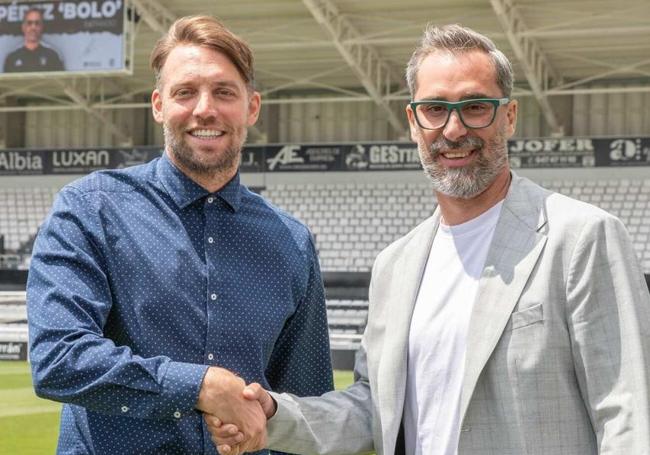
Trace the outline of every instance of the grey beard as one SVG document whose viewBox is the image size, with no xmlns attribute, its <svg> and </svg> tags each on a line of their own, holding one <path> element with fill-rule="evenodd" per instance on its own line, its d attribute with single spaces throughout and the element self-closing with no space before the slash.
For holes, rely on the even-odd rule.
<svg viewBox="0 0 650 455">
<path fill-rule="evenodd" d="M 477 137 L 468 137 L 460 142 L 451 142 L 442 137 L 435 141 L 426 153 L 421 155 L 427 158 L 422 160 L 423 170 L 431 182 L 435 191 L 454 198 L 470 199 L 484 192 L 507 164 L 507 154 L 502 135 L 498 135 L 487 143 L 487 148 L 484 141 Z M 468 149 L 476 149 L 479 155 L 471 166 L 460 168 L 445 168 L 437 164 L 433 159 L 443 150 L 447 151 L 461 148 Z M 486 151 L 498 151 L 498 153 L 485 154 Z"/>
<path fill-rule="evenodd" d="M 221 159 L 212 164 L 204 163 L 196 158 L 191 148 L 183 141 L 178 139 L 170 130 L 166 125 L 163 125 L 163 131 L 165 146 L 178 162 L 186 169 L 194 173 L 202 175 L 211 176 L 235 168 L 239 165 L 240 153 L 247 136 L 247 130 L 244 130 L 244 134 L 242 138 L 241 144 L 234 144 L 229 148 L 225 150 Z"/>
</svg>

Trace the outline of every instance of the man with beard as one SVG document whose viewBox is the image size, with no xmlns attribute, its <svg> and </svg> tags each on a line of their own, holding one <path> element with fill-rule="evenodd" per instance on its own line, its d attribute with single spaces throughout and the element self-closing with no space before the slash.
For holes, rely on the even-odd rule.
<svg viewBox="0 0 650 455">
<path fill-rule="evenodd" d="M 157 80 L 151 103 L 155 120 L 164 126 L 165 155 L 147 164 L 122 170 L 97 172 L 63 187 L 35 242 L 28 283 L 28 315 L 30 327 L 30 355 L 35 390 L 39 396 L 63 402 L 58 453 L 149 454 L 217 454 L 202 419 L 208 412 L 237 423 L 242 432 L 235 436 L 249 445 L 264 446 L 265 416 L 259 404 L 241 397 L 245 382 L 259 382 L 269 389 L 303 395 L 318 395 L 333 389 L 323 287 L 313 241 L 307 227 L 241 185 L 238 168 L 248 126 L 255 124 L 260 110 L 260 94 L 254 90 L 253 57 L 248 45 L 212 17 L 200 16 L 178 19 L 155 47 L 150 60 Z"/>
<path fill-rule="evenodd" d="M 23 35 L 24 42 L 23 46 L 13 51 L 6 57 L 3 68 L 5 72 L 28 72 L 51 71 L 63 71 L 64 67 L 59 55 L 52 49 L 42 44 L 41 40 L 44 26 L 43 21 L 43 15 L 40 9 L 36 8 L 30 8 L 25 12 L 21 28 Z"/>
<path fill-rule="evenodd" d="M 286 394 L 268 394 L 257 384 L 246 389 L 245 397 L 259 401 L 269 418 L 269 447 L 296 453 L 342 454 L 375 450 L 379 454 L 473 455 L 650 454 L 650 296 L 629 238 L 620 220 L 597 208 L 544 189 L 509 170 L 506 142 L 516 127 L 517 103 L 510 99 L 513 82 L 511 64 L 489 39 L 469 29 L 454 25 L 428 28 L 407 67 L 407 79 L 413 101 L 406 109 L 413 141 L 417 142 L 423 166 L 439 202 L 434 215 L 383 251 L 376 260 L 372 274 L 368 322 L 355 367 L 357 381 L 349 389 L 314 398 L 299 398 Z M 206 419 L 223 455 L 237 444 L 229 434 L 236 426 L 215 418 Z"/>
</svg>

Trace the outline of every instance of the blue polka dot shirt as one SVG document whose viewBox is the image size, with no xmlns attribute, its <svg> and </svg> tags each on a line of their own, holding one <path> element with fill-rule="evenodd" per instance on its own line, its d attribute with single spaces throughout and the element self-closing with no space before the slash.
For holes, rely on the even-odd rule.
<svg viewBox="0 0 650 455">
<path fill-rule="evenodd" d="M 333 389 L 323 285 L 312 237 L 304 225 L 239 184 L 239 174 L 216 193 L 210 193 L 189 179 L 164 156 L 140 167 L 94 173 L 62 188 L 35 241 L 27 288 L 30 352 L 34 385 L 37 395 L 65 403 L 62 412 L 58 452 L 68 454 L 217 454 L 199 412 L 194 409 L 203 377 L 209 365 L 221 366 L 239 374 L 246 382 L 256 381 L 273 390 L 304 395 L 319 395 Z"/>
</svg>

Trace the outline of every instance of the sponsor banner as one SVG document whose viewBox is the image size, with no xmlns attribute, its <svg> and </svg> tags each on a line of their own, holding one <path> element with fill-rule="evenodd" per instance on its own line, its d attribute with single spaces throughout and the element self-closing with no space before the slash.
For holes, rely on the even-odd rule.
<svg viewBox="0 0 650 455">
<path fill-rule="evenodd" d="M 44 174 L 44 151 L 38 150 L 0 150 L 0 175 L 37 175 Z"/>
<path fill-rule="evenodd" d="M 265 167 L 267 172 L 279 172 L 296 171 L 300 172 L 313 171 L 330 171 L 339 169 L 343 150 L 342 145 L 310 145 L 289 144 L 285 145 L 272 145 L 265 147 Z"/>
<path fill-rule="evenodd" d="M 162 149 L 158 147 L 141 147 L 128 149 L 124 148 L 86 149 L 29 150 L 0 150 L 0 175 L 34 175 L 57 174 L 84 174 L 103 169 L 117 169 L 145 163 L 157 157 L 162 153 Z"/>
<path fill-rule="evenodd" d="M 418 151 L 415 143 L 400 143 L 298 144 L 249 145 L 242 152 L 241 169 L 242 173 L 285 172 L 325 172 L 330 171 L 349 172 L 405 170 L 421 169 Z M 572 168 L 643 166 L 650 166 L 650 138 L 560 138 L 516 139 L 508 142 L 508 151 L 512 168 Z M 145 163 L 161 155 L 162 147 L 136 147 L 130 148 L 66 149 L 48 150 L 0 150 L 0 175 L 84 174 L 101 169 L 117 169 Z"/>
<path fill-rule="evenodd" d="M 385 143 L 383 144 L 316 144 L 308 145 L 294 144 L 265 146 L 265 172 L 343 171 L 409 170 L 421 168 L 417 148 L 414 143 Z"/>
<path fill-rule="evenodd" d="M 246 173 L 260 173 L 265 171 L 265 146 L 256 146 L 245 146 L 242 152 L 240 167 L 241 172 Z"/>
<path fill-rule="evenodd" d="M 530 139 L 512 140 L 508 142 L 508 150 L 511 166 L 515 168 L 543 168 L 591 167 L 595 167 L 595 151 L 593 146 L 592 139 L 576 138 L 545 138 L 541 139 Z"/>
<path fill-rule="evenodd" d="M 558 168 L 577 167 L 650 166 L 650 138 L 541 138 L 539 139 L 526 139 L 512 140 L 508 142 L 508 150 L 511 164 L 513 168 Z"/>
<path fill-rule="evenodd" d="M 345 157 L 343 169 L 350 171 L 358 171 L 365 170 L 369 171 L 384 170 L 416 170 L 421 169 L 421 166 L 417 146 L 413 143 L 394 143 L 390 144 L 371 144 L 365 145 L 359 144 L 349 147 L 349 150 Z"/>
<path fill-rule="evenodd" d="M 417 146 L 410 142 L 404 143 L 321 144 L 307 145 L 302 144 L 270 145 L 265 147 L 263 152 L 256 148 L 259 157 L 263 157 L 264 166 L 260 166 L 259 158 L 251 172 L 280 172 L 413 170 L 421 168 Z M 578 168 L 621 166 L 650 166 L 650 138 L 570 138 L 561 138 L 519 139 L 508 141 L 508 151 L 512 168 Z"/>
<path fill-rule="evenodd" d="M 125 0 L 89 0 L 49 1 L 16 0 L 0 4 L 0 73 L 35 73 L 52 72 L 56 73 L 67 72 L 120 71 L 125 69 Z M 42 49 L 37 52 L 28 53 L 22 48 L 27 39 L 36 39 Z M 34 13 L 26 14 L 31 7 L 41 11 L 41 17 Z M 35 55 L 41 61 L 32 61 Z"/>
<path fill-rule="evenodd" d="M 112 161 L 115 165 L 111 168 L 124 168 L 144 164 L 162 155 L 165 150 L 161 147 L 143 147 L 145 146 L 128 149 L 123 148 L 117 150 L 117 153 L 113 153 Z"/>
<path fill-rule="evenodd" d="M 27 342 L 16 342 L 0 341 L 0 360 L 27 360 L 27 350 L 28 352 Z"/>
<path fill-rule="evenodd" d="M 593 139 L 596 149 L 605 151 L 596 155 L 596 166 L 650 166 L 650 138 L 620 138 L 618 139 Z"/>
</svg>

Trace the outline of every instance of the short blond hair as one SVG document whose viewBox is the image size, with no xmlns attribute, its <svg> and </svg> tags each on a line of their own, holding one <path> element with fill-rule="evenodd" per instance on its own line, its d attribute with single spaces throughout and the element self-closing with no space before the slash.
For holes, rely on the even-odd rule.
<svg viewBox="0 0 650 455">
<path fill-rule="evenodd" d="M 253 53 L 247 43 L 229 30 L 215 17 L 204 15 L 182 17 L 173 23 L 166 34 L 158 40 L 151 54 L 150 63 L 156 79 L 156 85 L 159 85 L 161 72 L 168 56 L 175 47 L 181 45 L 193 45 L 206 47 L 225 55 L 235 66 L 249 88 L 254 89 Z"/>
</svg>

